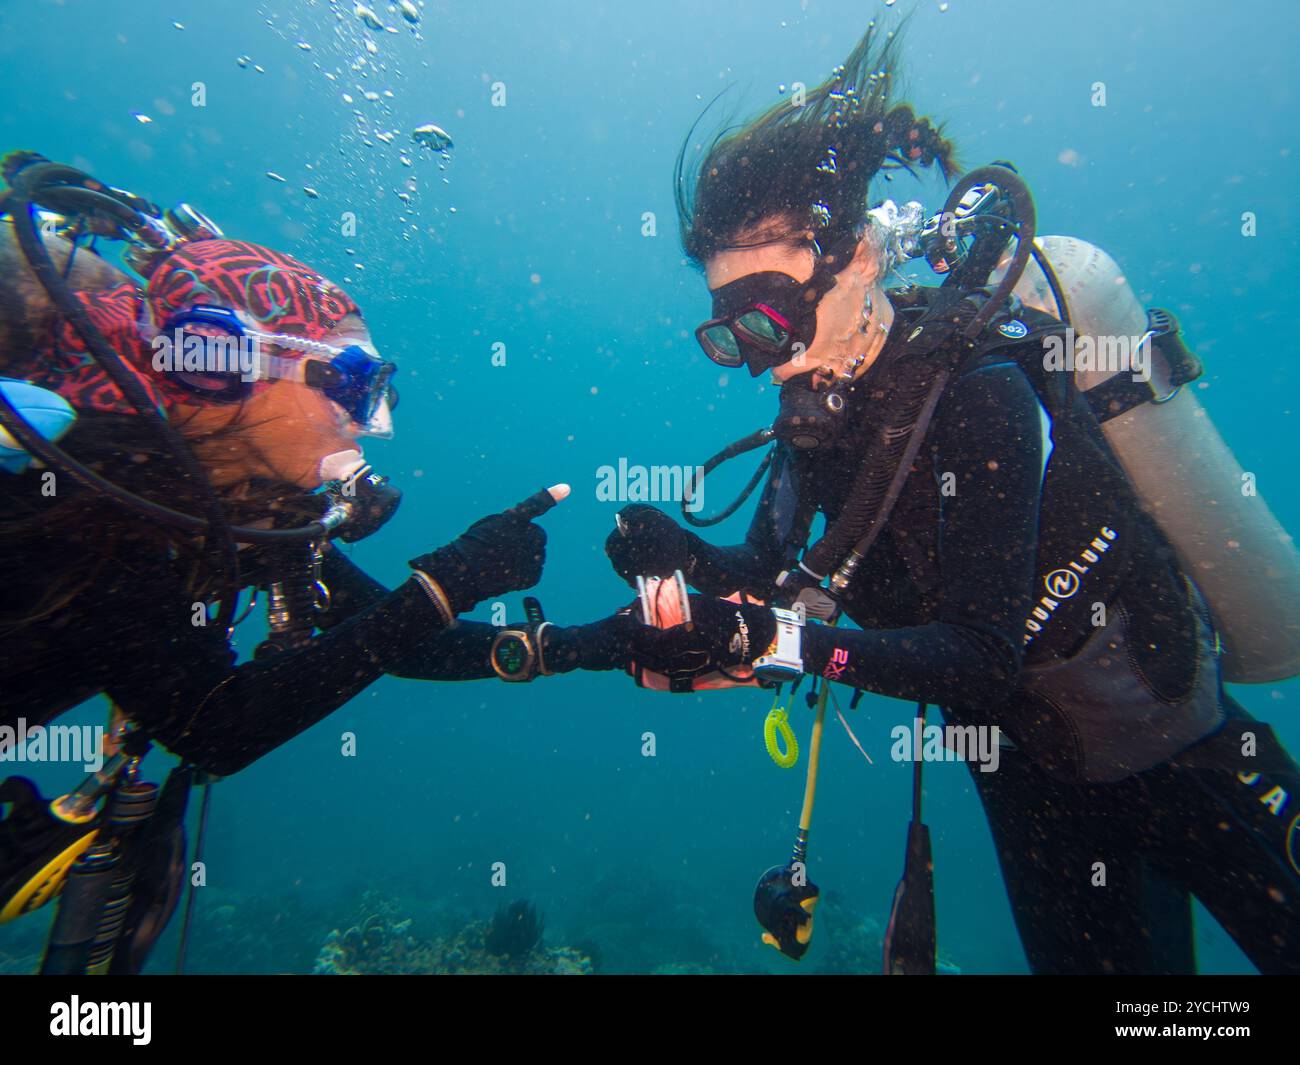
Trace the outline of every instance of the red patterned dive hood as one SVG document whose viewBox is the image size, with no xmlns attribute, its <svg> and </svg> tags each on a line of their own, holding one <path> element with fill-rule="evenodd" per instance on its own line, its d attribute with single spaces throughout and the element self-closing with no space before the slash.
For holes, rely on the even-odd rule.
<svg viewBox="0 0 1300 1065">
<path fill-rule="evenodd" d="M 246 314 L 263 330 L 318 340 L 334 329 L 348 314 L 359 314 L 358 308 L 341 288 L 298 260 L 260 245 L 223 239 L 200 241 L 185 245 L 163 262 L 148 282 L 147 297 L 155 325 L 159 328 L 176 312 L 198 304 L 231 307 Z"/>
<path fill-rule="evenodd" d="M 144 326 L 142 300 L 147 300 L 156 327 L 161 327 L 174 312 L 198 304 L 226 306 L 243 312 L 265 330 L 318 340 L 335 328 L 345 316 L 360 312 L 343 290 L 294 258 L 255 244 L 226 240 L 207 240 L 187 244 L 163 262 L 153 274 L 145 294 L 129 281 L 103 290 L 76 293 L 87 314 L 138 380 L 161 413 L 180 403 L 195 404 L 196 396 L 151 369 L 152 352 Z M 71 325 L 61 319 L 49 333 L 41 338 L 26 360 L 16 357 L 13 374 L 59 393 L 78 410 L 136 414 L 135 408 L 87 353 L 83 342 Z"/>
</svg>

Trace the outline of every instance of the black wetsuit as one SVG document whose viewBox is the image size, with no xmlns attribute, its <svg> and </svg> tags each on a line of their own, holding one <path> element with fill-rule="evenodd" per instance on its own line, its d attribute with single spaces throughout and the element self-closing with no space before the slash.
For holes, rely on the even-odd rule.
<svg viewBox="0 0 1300 1065">
<path fill-rule="evenodd" d="M 811 625 L 804 631 L 805 670 L 889 697 L 941 705 L 950 724 L 996 726 L 1015 746 L 1002 751 L 997 772 L 972 771 L 990 820 L 1013 910 L 1035 972 L 1181 972 L 1193 969 L 1189 890 L 1206 904 L 1262 971 L 1300 971 L 1300 773 L 1270 732 L 1222 693 L 1216 641 L 1207 611 L 1164 536 L 1144 513 L 1081 397 L 1034 373 L 991 329 L 982 348 L 946 390 L 890 521 L 842 598 L 845 612 L 861 630 Z M 864 449 L 894 347 L 921 308 L 902 309 L 885 353 L 853 388 L 857 422 L 830 454 L 779 450 L 745 544 L 719 549 L 691 536 L 690 582 L 704 591 L 725 595 L 739 588 L 770 600 L 775 577 L 795 560 L 813 513 L 838 516 Z M 1255 755 L 1243 757 L 1243 732 L 1255 735 Z M 1048 419 L 1045 407 L 1049 393 L 1061 399 Z M 1095 886 L 1102 861 L 1107 886 Z M 1043 318 L 1020 315 L 1040 329 Z"/>
<path fill-rule="evenodd" d="M 390 592 L 333 549 L 326 550 L 321 576 L 331 593 L 330 609 L 315 619 L 321 630 L 306 646 L 235 665 L 236 654 L 216 625 L 199 625 L 179 567 L 161 543 L 145 538 L 118 538 L 136 520 L 104 504 L 100 539 L 117 542 L 108 563 L 97 566 L 84 547 L 54 536 L 0 555 L 0 584 L 4 599 L 0 641 L 0 726 L 37 725 L 99 693 L 105 693 L 150 737 L 199 767 L 223 776 L 234 772 L 328 716 L 385 673 L 419 679 L 468 679 L 492 676 L 487 654 L 495 629 L 466 621 L 447 631 L 421 587 L 413 580 Z M 41 619 L 25 620 L 52 583 L 70 574 L 93 574 L 71 601 Z M 258 548 L 240 552 L 243 572 L 270 578 Z M 35 472 L 19 477 L 2 474 L 5 493 L 33 493 Z"/>
</svg>

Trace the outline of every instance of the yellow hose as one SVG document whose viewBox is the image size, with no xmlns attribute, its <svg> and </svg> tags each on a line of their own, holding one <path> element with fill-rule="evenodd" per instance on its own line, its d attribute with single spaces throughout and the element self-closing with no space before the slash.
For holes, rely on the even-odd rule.
<svg viewBox="0 0 1300 1065">
<path fill-rule="evenodd" d="M 800 831 L 806 836 L 810 828 L 817 782 L 821 741 L 823 733 L 825 715 L 830 686 L 829 681 L 823 681 L 823 686 L 820 693 L 810 743 L 809 757 L 804 800 L 800 820 Z"/>
</svg>

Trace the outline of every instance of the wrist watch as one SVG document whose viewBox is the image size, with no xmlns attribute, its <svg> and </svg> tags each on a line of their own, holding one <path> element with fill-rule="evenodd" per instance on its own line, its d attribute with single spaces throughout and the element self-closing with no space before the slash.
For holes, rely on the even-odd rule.
<svg viewBox="0 0 1300 1065">
<path fill-rule="evenodd" d="M 535 597 L 526 597 L 524 603 L 527 622 L 524 627 L 511 627 L 500 630 L 494 639 L 490 651 L 490 664 L 499 678 L 508 682 L 529 682 L 540 672 L 546 673 L 541 652 L 541 634 L 550 623 L 545 620 L 540 603 Z"/>
<path fill-rule="evenodd" d="M 780 682 L 793 679 L 804 672 L 802 653 L 802 635 L 805 622 L 802 611 L 796 611 L 774 608 L 773 612 L 777 625 L 776 637 L 773 644 L 764 655 L 754 660 L 752 667 L 755 675 L 763 680 Z"/>
</svg>

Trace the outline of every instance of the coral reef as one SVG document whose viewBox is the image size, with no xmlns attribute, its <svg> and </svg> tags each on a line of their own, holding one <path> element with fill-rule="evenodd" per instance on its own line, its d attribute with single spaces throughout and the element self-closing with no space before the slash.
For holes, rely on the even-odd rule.
<svg viewBox="0 0 1300 1065">
<path fill-rule="evenodd" d="M 656 966 L 649 975 L 666 976 L 678 975 L 683 976 L 712 975 L 716 972 L 711 967 L 692 962 L 675 962 Z"/>
<path fill-rule="evenodd" d="M 485 949 L 492 955 L 516 961 L 524 957 L 540 945 L 544 924 L 533 905 L 525 900 L 518 900 L 507 906 L 499 907 L 491 922 L 485 937 Z"/>
<path fill-rule="evenodd" d="M 881 922 L 869 916 L 862 915 L 849 906 L 840 893 L 831 891 L 824 894 L 816 910 L 813 952 L 810 956 L 813 971 L 820 974 L 880 974 L 883 966 L 883 928 Z M 936 971 L 940 974 L 960 974 L 960 968 L 939 949 Z"/>
<path fill-rule="evenodd" d="M 308 972 L 320 945 L 320 928 L 335 918 L 340 902 L 332 895 L 309 895 L 299 892 L 262 895 L 210 886 L 199 891 L 184 971 L 190 974 L 228 974 Z M 175 957 L 174 937 L 179 931 L 183 910 L 178 910 L 170 925 L 165 942 L 156 947 L 145 972 L 170 972 Z"/>
<path fill-rule="evenodd" d="M 397 918 L 392 903 L 380 904 L 372 896 L 367 900 L 376 908 L 361 921 L 343 931 L 331 930 L 317 957 L 313 972 L 318 975 L 410 974 L 514 974 L 587 975 L 595 971 L 590 958 L 572 946 L 546 948 L 541 944 L 542 922 L 532 904 L 522 901 L 500 908 L 491 921 L 468 921 L 447 934 L 421 938 L 412 933 L 412 917 Z"/>
<path fill-rule="evenodd" d="M 577 941 L 574 946 L 575 950 L 588 958 L 593 972 L 598 973 L 602 971 L 604 954 L 602 949 L 597 941 L 588 936 Z"/>
</svg>

